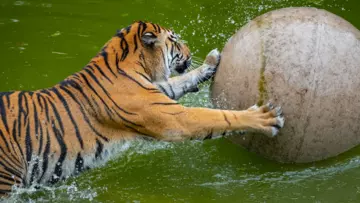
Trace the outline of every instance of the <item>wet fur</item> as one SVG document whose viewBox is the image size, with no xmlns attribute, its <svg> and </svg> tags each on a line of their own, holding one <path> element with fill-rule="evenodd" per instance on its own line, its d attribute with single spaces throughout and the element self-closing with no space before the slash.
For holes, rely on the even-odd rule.
<svg viewBox="0 0 360 203">
<path fill-rule="evenodd" d="M 172 141 L 181 141 L 187 139 L 208 139 L 229 130 L 248 130 L 259 131 L 270 136 L 276 135 L 277 129 L 283 126 L 283 120 L 280 109 L 276 109 L 269 105 L 258 107 L 243 111 L 232 111 L 201 108 L 187 108 L 174 101 L 187 93 L 196 91 L 199 84 L 209 79 L 215 72 L 220 59 L 219 51 L 212 50 L 201 67 L 177 77 L 169 78 L 171 71 L 183 71 L 188 68 L 191 61 L 190 51 L 173 32 L 152 23 L 137 22 L 118 32 L 82 70 L 70 76 L 60 83 L 51 88 L 30 92 L 19 91 L 0 94 L 0 194 L 4 195 L 10 193 L 13 185 L 26 186 L 33 184 L 52 184 L 107 161 L 110 154 L 115 153 L 124 140 L 133 139 L 138 136 L 149 137 L 159 140 Z"/>
</svg>

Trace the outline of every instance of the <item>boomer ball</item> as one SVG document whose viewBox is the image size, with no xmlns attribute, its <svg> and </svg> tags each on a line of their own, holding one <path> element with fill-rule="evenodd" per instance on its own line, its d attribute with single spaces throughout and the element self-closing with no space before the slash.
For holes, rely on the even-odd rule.
<svg viewBox="0 0 360 203">
<path fill-rule="evenodd" d="M 245 109 L 256 103 L 261 104 L 270 100 L 277 104 L 282 105 L 286 120 L 285 126 L 277 137 L 271 138 L 264 136 L 248 133 L 243 136 L 236 136 L 229 138 L 250 150 L 268 158 L 282 162 L 292 162 L 301 163 L 322 160 L 339 154 L 346 151 L 359 144 L 360 140 L 360 31 L 344 19 L 324 10 L 313 8 L 285 8 L 263 14 L 248 23 L 229 39 L 222 52 L 222 59 L 212 85 L 212 101 L 217 108 L 232 109 Z"/>
</svg>

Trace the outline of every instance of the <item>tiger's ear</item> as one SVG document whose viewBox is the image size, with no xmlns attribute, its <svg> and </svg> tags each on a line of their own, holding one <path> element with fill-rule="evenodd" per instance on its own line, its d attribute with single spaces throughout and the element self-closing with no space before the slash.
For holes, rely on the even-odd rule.
<svg viewBox="0 0 360 203">
<path fill-rule="evenodd" d="M 150 46 L 154 46 L 158 41 L 159 43 L 159 40 L 156 35 L 151 32 L 147 32 L 143 34 L 141 38 L 144 45 Z"/>
</svg>

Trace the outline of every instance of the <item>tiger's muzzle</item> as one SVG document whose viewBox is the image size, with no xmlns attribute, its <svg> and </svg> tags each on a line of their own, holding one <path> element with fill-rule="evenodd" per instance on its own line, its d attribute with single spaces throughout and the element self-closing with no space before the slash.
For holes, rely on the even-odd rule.
<svg viewBox="0 0 360 203">
<path fill-rule="evenodd" d="M 183 62 L 175 67 L 175 71 L 180 74 L 183 74 L 190 66 L 192 62 L 191 58 Z"/>
</svg>

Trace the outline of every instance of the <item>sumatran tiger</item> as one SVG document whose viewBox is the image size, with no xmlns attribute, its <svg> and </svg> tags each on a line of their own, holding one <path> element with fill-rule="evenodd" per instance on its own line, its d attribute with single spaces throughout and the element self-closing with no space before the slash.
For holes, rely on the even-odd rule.
<svg viewBox="0 0 360 203">
<path fill-rule="evenodd" d="M 137 22 L 119 31 L 110 39 L 96 56 L 81 70 L 68 77 L 60 83 L 50 88 L 36 91 L 20 91 L 0 93 L 0 194 L 5 195 L 11 192 L 13 186 L 24 187 L 35 184 L 52 184 L 105 162 L 124 140 L 141 136 L 166 141 L 182 141 L 188 139 L 210 139 L 227 131 L 242 130 L 261 132 L 269 136 L 275 136 L 284 124 L 284 119 L 280 107 L 275 108 L 270 103 L 260 107 L 255 105 L 247 110 L 237 111 L 185 107 L 175 101 L 185 94 L 197 90 L 199 84 L 211 78 L 215 72 L 220 60 L 220 53 L 216 49 L 209 53 L 201 67 L 175 77 L 170 78 L 171 72 L 185 73 L 191 63 L 191 55 L 189 49 L 175 33 L 156 24 L 145 22 Z"/>
</svg>

